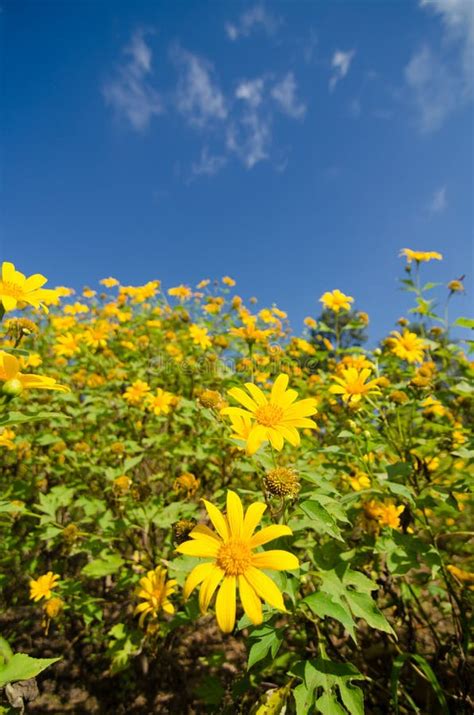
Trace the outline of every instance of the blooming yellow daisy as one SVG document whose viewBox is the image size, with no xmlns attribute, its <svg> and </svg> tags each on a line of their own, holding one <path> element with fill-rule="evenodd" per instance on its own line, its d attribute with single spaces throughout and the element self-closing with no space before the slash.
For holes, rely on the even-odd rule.
<svg viewBox="0 0 474 715">
<path fill-rule="evenodd" d="M 425 252 L 421 251 L 417 251 L 407 248 L 401 250 L 399 255 L 406 257 L 408 265 L 413 261 L 418 263 L 422 262 L 426 262 L 432 260 L 442 260 L 443 256 L 438 252 L 433 251 Z"/>
<path fill-rule="evenodd" d="M 40 306 L 44 307 L 44 301 L 54 297 L 55 290 L 42 289 L 42 286 L 47 282 L 47 278 L 40 274 L 35 274 L 27 278 L 24 274 L 16 270 L 14 264 L 10 262 L 3 262 L 0 283 L 0 301 L 5 312 L 12 311 L 25 304 L 29 304 L 36 308 Z"/>
<path fill-rule="evenodd" d="M 333 377 L 335 383 L 329 387 L 329 391 L 334 394 L 340 394 L 344 402 L 352 404 L 360 402 L 364 395 L 372 393 L 379 393 L 378 380 L 374 379 L 366 382 L 371 373 L 371 368 L 363 368 L 361 371 L 354 367 L 350 367 L 341 371 L 339 375 Z"/>
<path fill-rule="evenodd" d="M 224 407 L 220 413 L 232 417 L 241 416 L 252 419 L 252 427 L 247 436 L 247 450 L 249 454 L 255 453 L 263 442 L 269 441 L 274 448 L 279 451 L 283 448 L 285 440 L 295 446 L 300 445 L 300 437 L 297 428 L 316 428 L 316 423 L 308 417 L 317 413 L 316 400 L 312 398 L 297 401 L 298 393 L 292 389 L 287 390 L 288 382 L 288 375 L 280 374 L 275 381 L 268 397 L 258 386 L 251 383 L 244 383 L 249 395 L 243 389 L 236 387 L 230 389 L 227 393 L 244 407 Z M 233 426 L 235 431 L 236 426 L 234 421 Z"/>
<path fill-rule="evenodd" d="M 31 579 L 29 584 L 30 588 L 30 599 L 36 602 L 44 598 L 49 599 L 52 594 L 52 590 L 57 586 L 57 582 L 60 580 L 60 576 L 50 571 L 41 576 L 36 580 Z"/>
<path fill-rule="evenodd" d="M 116 278 L 112 277 L 107 277 L 109 278 L 105 278 L 100 281 L 100 284 L 103 285 L 108 288 L 111 288 L 116 286 L 119 285 L 119 281 Z"/>
<path fill-rule="evenodd" d="M 299 568 L 298 558 L 285 550 L 254 551 L 260 546 L 282 536 L 293 534 L 287 525 L 272 525 L 255 532 L 266 508 L 265 503 L 255 502 L 249 506 L 244 516 L 243 506 L 239 497 L 235 492 L 227 490 L 227 514 L 223 515 L 219 509 L 207 500 L 203 501 L 215 531 L 204 525 L 199 525 L 190 532 L 191 539 L 178 546 L 177 551 L 183 554 L 212 560 L 195 567 L 186 579 L 183 596 L 187 598 L 200 583 L 199 605 L 202 613 L 206 613 L 214 592 L 222 581 L 216 600 L 216 617 L 219 626 L 224 633 L 230 633 L 235 625 L 236 611 L 236 589 L 238 585 L 244 611 L 255 625 L 262 623 L 262 599 L 275 608 L 285 611 L 283 597 L 277 586 L 262 570 L 291 570 Z"/>
<path fill-rule="evenodd" d="M 405 329 L 401 335 L 399 331 L 392 331 L 391 335 L 394 336 L 388 339 L 391 352 L 400 358 L 405 360 L 410 363 L 423 361 L 425 346 L 425 341 L 417 336 L 416 334 Z"/>
<path fill-rule="evenodd" d="M 12 354 L 0 350 L 0 381 L 5 383 L 3 387 L 5 392 L 7 386 L 12 388 L 16 394 L 20 393 L 23 389 L 37 389 L 56 390 L 64 392 L 68 392 L 69 388 L 58 383 L 54 378 L 35 374 L 25 374 L 20 372 L 21 364 L 19 360 Z"/>
<path fill-rule="evenodd" d="M 344 294 L 338 289 L 336 289 L 331 292 L 325 292 L 318 301 L 322 302 L 324 307 L 331 310 L 337 314 L 340 310 L 349 310 L 354 299 L 353 297 Z"/>
<path fill-rule="evenodd" d="M 189 329 L 190 334 L 194 344 L 199 346 L 203 349 L 206 349 L 212 345 L 211 340 L 208 334 L 207 328 L 193 324 L 192 324 Z"/>
<path fill-rule="evenodd" d="M 147 399 L 147 408 L 156 415 L 164 414 L 168 414 L 176 398 L 172 393 L 166 391 L 161 388 L 157 388 L 155 395 L 149 395 Z"/>
<path fill-rule="evenodd" d="M 166 569 L 158 565 L 154 570 L 148 571 L 146 576 L 139 580 L 140 588 L 137 595 L 144 601 L 135 607 L 135 614 L 140 614 L 139 625 L 142 626 L 147 615 L 156 618 L 160 609 L 171 615 L 175 612 L 174 607 L 169 598 L 176 590 L 176 579 L 166 580 Z"/>
<path fill-rule="evenodd" d="M 182 301 L 188 300 L 192 295 L 192 290 L 187 286 L 182 284 L 178 286 L 173 287 L 168 290 L 168 295 L 179 298 Z"/>
<path fill-rule="evenodd" d="M 123 395 L 124 399 L 131 404 L 137 405 L 141 403 L 150 391 L 150 386 L 145 381 L 138 379 L 131 384 L 125 391 Z"/>
</svg>

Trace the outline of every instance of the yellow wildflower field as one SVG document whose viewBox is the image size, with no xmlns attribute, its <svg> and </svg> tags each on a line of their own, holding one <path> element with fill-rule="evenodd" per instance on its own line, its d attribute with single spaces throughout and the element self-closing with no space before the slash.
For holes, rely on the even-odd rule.
<svg viewBox="0 0 474 715">
<path fill-rule="evenodd" d="M 46 288 L 44 275 L 26 276 L 10 262 L 3 263 L 0 281 L 0 626 L 0 713 L 15 712 L 29 702 L 21 683 L 37 676 L 38 692 L 27 712 L 136 713 L 362 714 L 383 712 L 468 713 L 473 704 L 470 633 L 474 579 L 472 542 L 473 404 L 472 319 L 460 318 L 450 326 L 446 309 L 441 317 L 418 279 L 441 254 L 402 249 L 406 263 L 403 284 L 414 297 L 413 309 L 378 346 L 368 348 L 365 337 L 371 314 L 358 310 L 357 299 L 336 288 L 320 295 L 321 313 L 306 317 L 302 334 L 293 334 L 286 313 L 275 306 L 259 309 L 242 299 L 232 276 L 169 287 L 156 279 L 140 286 L 121 285 L 112 275 L 77 294 L 69 288 Z M 465 289 L 459 280 L 445 284 L 446 305 Z"/>
</svg>

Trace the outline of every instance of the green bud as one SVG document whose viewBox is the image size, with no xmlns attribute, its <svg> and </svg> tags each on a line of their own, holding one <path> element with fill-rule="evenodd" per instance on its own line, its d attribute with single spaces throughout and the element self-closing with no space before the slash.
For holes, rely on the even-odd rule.
<svg viewBox="0 0 474 715">
<path fill-rule="evenodd" d="M 20 380 L 16 378 L 8 380 L 3 384 L 2 391 L 1 389 L 2 394 L 6 395 L 10 397 L 15 397 L 21 394 L 23 390 L 23 386 Z"/>
</svg>

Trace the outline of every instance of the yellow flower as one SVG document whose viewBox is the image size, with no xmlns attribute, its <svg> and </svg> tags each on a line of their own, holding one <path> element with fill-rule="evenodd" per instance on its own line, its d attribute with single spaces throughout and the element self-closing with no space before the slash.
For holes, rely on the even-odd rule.
<svg viewBox="0 0 474 715">
<path fill-rule="evenodd" d="M 166 580 L 166 571 L 163 567 L 159 566 L 152 570 L 148 571 L 146 576 L 140 579 L 139 584 L 138 598 L 143 599 L 143 602 L 137 605 L 135 609 L 135 615 L 140 614 L 139 625 L 142 626 L 147 615 L 149 615 L 153 618 L 157 618 L 158 613 L 161 609 L 166 613 L 172 615 L 175 611 L 174 607 L 169 598 L 176 590 L 176 579 Z"/>
<path fill-rule="evenodd" d="M 411 249 L 405 248 L 401 250 L 399 255 L 406 257 L 408 265 L 413 261 L 418 263 L 422 262 L 426 262 L 432 260 L 442 260 L 443 256 L 439 252 L 431 251 L 427 252 L 419 251 L 415 251 Z"/>
<path fill-rule="evenodd" d="M 389 338 L 389 345 L 391 352 L 398 357 L 407 361 L 410 363 L 417 362 L 422 362 L 424 355 L 424 351 L 426 348 L 424 340 L 418 337 L 416 334 L 405 329 L 401 335 L 399 331 L 392 331 L 391 335 L 394 337 Z"/>
<path fill-rule="evenodd" d="M 12 394 L 18 394 L 24 389 L 37 389 L 56 390 L 64 392 L 68 392 L 69 388 L 60 384 L 53 378 L 41 375 L 33 374 L 25 374 L 20 371 L 21 366 L 20 361 L 13 355 L 0 350 L 0 382 L 4 382 L 3 391 L 12 391 Z"/>
<path fill-rule="evenodd" d="M 55 297 L 55 291 L 41 288 L 48 280 L 41 274 L 34 274 L 28 278 L 22 273 L 16 270 L 14 264 L 10 262 L 3 262 L 2 267 L 2 272 L 0 280 L 0 302 L 3 306 L 5 312 L 12 311 L 27 304 L 31 305 L 36 308 L 40 306 L 46 309 L 44 303 Z"/>
<path fill-rule="evenodd" d="M 176 479 L 174 483 L 173 487 L 175 491 L 185 491 L 188 497 L 193 497 L 196 493 L 200 485 L 200 481 L 191 473 L 185 472 Z"/>
<path fill-rule="evenodd" d="M 230 333 L 235 336 L 242 338 L 249 343 L 261 342 L 265 342 L 271 333 L 271 330 L 263 330 L 256 327 L 256 318 L 246 319 L 246 322 L 244 326 L 237 328 L 231 328 Z"/>
<path fill-rule="evenodd" d="M 300 443 L 298 428 L 316 428 L 316 423 L 308 417 L 317 413 L 316 401 L 313 397 L 297 401 L 298 394 L 294 389 L 287 390 L 288 382 L 288 375 L 280 374 L 273 385 L 270 396 L 268 398 L 261 389 L 252 383 L 244 383 L 249 395 L 243 389 L 236 387 L 230 389 L 227 393 L 244 407 L 225 407 L 220 412 L 231 417 L 241 416 L 252 420 L 252 427 L 247 437 L 247 450 L 250 455 L 256 452 L 263 442 L 269 441 L 273 447 L 279 451 L 283 448 L 285 440 L 297 447 Z"/>
<path fill-rule="evenodd" d="M 147 408 L 156 415 L 164 414 L 168 414 L 176 398 L 172 393 L 166 391 L 161 388 L 158 388 L 155 395 L 149 395 L 147 398 Z"/>
<path fill-rule="evenodd" d="M 348 477 L 350 485 L 354 491 L 359 491 L 370 488 L 371 483 L 370 479 L 366 473 L 358 471 L 356 473 Z"/>
<path fill-rule="evenodd" d="M 340 376 L 334 376 L 333 378 L 336 383 L 329 387 L 329 392 L 336 394 L 340 394 L 344 402 L 352 404 L 357 404 L 365 394 L 376 394 L 380 393 L 377 379 L 366 381 L 372 371 L 368 368 L 364 368 L 360 371 L 354 367 L 350 367 L 341 371 Z"/>
<path fill-rule="evenodd" d="M 30 580 L 30 599 L 36 602 L 43 598 L 49 599 L 52 594 L 52 590 L 57 586 L 60 576 L 50 571 L 40 577 L 36 580 Z"/>
<path fill-rule="evenodd" d="M 119 285 L 119 281 L 116 279 L 112 277 L 107 277 L 109 278 L 105 278 L 100 281 L 100 284 L 103 285 L 108 288 L 111 288 L 116 286 Z"/>
<path fill-rule="evenodd" d="M 37 367 L 41 365 L 42 364 L 42 360 L 39 354 L 37 353 L 30 353 L 26 359 L 25 360 L 25 366 L 30 367 Z"/>
<path fill-rule="evenodd" d="M 370 361 L 363 355 L 348 355 L 343 357 L 341 363 L 337 366 L 337 370 L 340 371 L 350 367 L 355 368 L 358 370 L 362 370 L 363 368 L 367 368 L 371 370 L 374 368 L 374 364 Z"/>
<path fill-rule="evenodd" d="M 201 583 L 199 602 L 201 613 L 205 613 L 214 593 L 221 582 L 215 605 L 217 622 L 223 632 L 228 633 L 234 628 L 236 613 L 236 589 L 238 585 L 244 612 L 255 625 L 262 623 L 262 599 L 275 608 L 285 612 L 283 597 L 277 586 L 262 570 L 293 570 L 299 568 L 298 558 L 285 550 L 254 551 L 260 546 L 282 536 L 293 534 L 287 525 L 271 525 L 254 534 L 266 508 L 264 503 L 256 502 L 250 505 L 244 516 L 243 506 L 238 495 L 229 490 L 227 494 L 227 512 L 226 516 L 214 505 L 207 501 L 203 501 L 215 531 L 204 525 L 197 525 L 190 534 L 191 539 L 176 547 L 179 553 L 212 560 L 197 565 L 188 576 L 184 588 L 184 598 L 188 598 L 191 592 Z"/>
<path fill-rule="evenodd" d="M 132 484 L 132 479 L 126 475 L 120 475 L 114 479 L 114 488 L 120 493 L 124 494 L 129 491 Z"/>
<path fill-rule="evenodd" d="M 125 391 L 123 396 L 125 400 L 131 404 L 137 405 L 141 403 L 150 391 L 149 385 L 144 381 L 138 379 L 130 386 Z"/>
<path fill-rule="evenodd" d="M 448 283 L 448 288 L 452 293 L 459 292 L 463 292 L 464 290 L 464 286 L 460 280 L 453 280 Z"/>
<path fill-rule="evenodd" d="M 222 283 L 223 283 L 228 286 L 232 287 L 236 285 L 236 281 L 235 280 L 228 276 L 224 276 L 222 279 Z"/>
<path fill-rule="evenodd" d="M 89 308 L 86 304 L 78 302 L 73 303 L 75 304 L 66 305 L 64 309 L 64 313 L 71 316 L 75 315 L 84 314 L 89 312 Z"/>
<path fill-rule="evenodd" d="M 15 445 L 13 441 L 15 438 L 15 432 L 11 429 L 7 427 L 3 427 L 5 428 L 0 428 L 0 447 L 4 447 L 10 450 L 15 449 Z"/>
<path fill-rule="evenodd" d="M 46 614 L 50 619 L 54 619 L 60 614 L 64 607 L 64 601 L 59 597 L 53 597 L 46 601 L 43 607 Z"/>
<path fill-rule="evenodd" d="M 354 301 L 354 298 L 346 295 L 339 290 L 340 289 L 336 289 L 331 292 L 325 292 L 318 301 L 322 302 L 324 307 L 331 310 L 336 313 L 341 310 L 349 310 L 352 302 Z"/>
<path fill-rule="evenodd" d="M 424 408 L 422 413 L 426 416 L 438 416 L 442 417 L 446 415 L 447 411 L 440 401 L 430 396 L 422 401 L 421 406 Z"/>
<path fill-rule="evenodd" d="M 59 356 L 71 357 L 77 353 L 80 349 L 80 336 L 74 335 L 70 332 L 68 332 L 63 335 L 58 336 L 56 344 L 53 347 L 54 352 Z"/>
<path fill-rule="evenodd" d="M 387 526 L 396 529 L 400 528 L 400 515 L 405 509 L 404 505 L 397 506 L 392 503 L 387 503 L 379 502 L 375 500 L 372 500 L 364 504 L 364 510 L 367 518 L 374 520 L 381 526 Z"/>
<path fill-rule="evenodd" d="M 96 295 L 96 291 L 89 288 L 84 288 L 82 295 L 86 298 L 92 298 Z"/>
<path fill-rule="evenodd" d="M 451 574 L 453 576 L 459 580 L 459 581 L 474 584 L 474 573 L 462 569 L 454 565 L 450 564 L 447 567 L 447 569 Z"/>
<path fill-rule="evenodd" d="M 192 295 L 191 289 L 187 286 L 181 284 L 180 286 L 173 287 L 168 290 L 168 295 L 175 297 L 178 297 L 182 301 L 189 299 Z"/>
<path fill-rule="evenodd" d="M 190 326 L 189 331 L 194 344 L 199 346 L 203 349 L 207 349 L 212 344 L 208 334 L 207 328 L 203 327 L 194 324 Z"/>
<path fill-rule="evenodd" d="M 203 279 L 196 285 L 197 289 L 202 289 L 208 286 L 210 282 L 210 279 Z"/>
<path fill-rule="evenodd" d="M 312 329 L 316 329 L 317 325 L 317 321 L 313 318 L 308 316 L 304 320 L 304 324 L 308 327 Z"/>
</svg>

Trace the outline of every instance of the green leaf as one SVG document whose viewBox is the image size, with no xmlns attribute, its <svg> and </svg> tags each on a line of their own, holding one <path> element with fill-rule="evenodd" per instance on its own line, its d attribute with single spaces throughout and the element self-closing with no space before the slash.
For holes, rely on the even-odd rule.
<svg viewBox="0 0 474 715">
<path fill-rule="evenodd" d="M 283 629 L 276 629 L 267 624 L 251 633 L 251 645 L 248 658 L 247 671 L 257 663 L 262 660 L 270 653 L 274 659 L 283 641 Z"/>
<path fill-rule="evenodd" d="M 124 562 L 121 556 L 117 554 L 102 552 L 101 556 L 91 561 L 83 568 L 82 573 L 86 576 L 93 578 L 101 578 L 115 573 L 120 569 Z"/>
<path fill-rule="evenodd" d="M 10 658 L 6 664 L 0 666 L 0 687 L 4 686 L 8 683 L 23 680 L 27 680 L 35 677 L 45 669 L 61 659 L 59 658 L 51 658 L 43 659 L 33 658 L 26 654 L 22 653 L 16 653 Z"/>
<path fill-rule="evenodd" d="M 454 325 L 457 326 L 464 327 L 470 329 L 474 329 L 474 319 L 470 318 L 463 317 L 459 317 L 454 321 Z"/>
<path fill-rule="evenodd" d="M 307 500 L 300 505 L 301 510 L 312 520 L 314 529 L 321 533 L 326 534 L 341 541 L 343 541 L 342 535 L 334 517 L 318 502 L 314 500 Z"/>
<path fill-rule="evenodd" d="M 316 592 L 305 598 L 302 602 L 307 604 L 310 608 L 312 612 L 320 618 L 330 617 L 340 622 L 349 633 L 355 642 L 356 638 L 354 628 L 354 622 L 350 610 L 343 607 L 340 603 L 336 603 L 329 594 L 321 592 Z"/>
<path fill-rule="evenodd" d="M 346 715 L 346 712 L 338 700 L 338 695 L 351 715 L 364 715 L 363 696 L 362 690 L 357 686 L 353 685 L 351 681 L 366 679 L 353 665 L 348 663 L 337 663 L 329 660 L 325 654 L 314 660 L 298 663 L 293 670 L 294 675 L 300 678 L 304 681 L 294 689 L 293 694 L 295 699 L 297 715 L 306 715 L 313 711 L 312 704 L 324 715 Z M 317 694 L 321 688 L 323 692 L 318 699 Z"/>
</svg>

